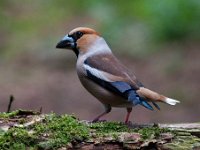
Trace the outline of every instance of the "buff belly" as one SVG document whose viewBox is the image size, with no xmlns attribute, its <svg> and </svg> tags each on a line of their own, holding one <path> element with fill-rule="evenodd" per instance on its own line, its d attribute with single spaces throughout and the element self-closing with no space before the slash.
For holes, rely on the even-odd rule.
<svg viewBox="0 0 200 150">
<path fill-rule="evenodd" d="M 86 77 L 82 76 L 79 76 L 79 78 L 83 86 L 95 97 L 102 103 L 104 104 L 108 104 L 112 106 L 113 107 L 132 107 L 133 105 L 133 104 L 127 101 L 127 100 L 120 96 L 118 96 L 111 92 L 105 89 L 97 84 Z"/>
</svg>

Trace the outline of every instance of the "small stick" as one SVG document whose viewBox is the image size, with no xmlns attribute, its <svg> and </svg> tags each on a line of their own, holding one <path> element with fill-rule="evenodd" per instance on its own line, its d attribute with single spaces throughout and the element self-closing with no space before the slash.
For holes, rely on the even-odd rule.
<svg viewBox="0 0 200 150">
<path fill-rule="evenodd" d="M 41 105 L 39 112 L 42 113 L 42 107 Z"/>
<path fill-rule="evenodd" d="M 9 113 L 11 109 L 12 104 L 14 100 L 14 96 L 12 95 L 11 94 L 9 101 L 8 108 L 7 109 L 7 113 Z"/>
</svg>

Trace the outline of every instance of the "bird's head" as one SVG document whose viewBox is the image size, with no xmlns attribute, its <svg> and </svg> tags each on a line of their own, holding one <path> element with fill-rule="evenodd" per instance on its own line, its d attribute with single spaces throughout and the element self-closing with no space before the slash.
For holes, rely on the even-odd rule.
<svg viewBox="0 0 200 150">
<path fill-rule="evenodd" d="M 79 27 L 77 28 L 76 28 L 71 31 L 65 36 L 63 38 L 56 46 L 56 48 L 67 49 L 73 50 L 75 52 L 78 57 L 79 53 L 86 53 L 88 51 L 89 47 L 91 47 L 100 36 L 95 30 L 89 28 L 83 27 Z"/>
</svg>

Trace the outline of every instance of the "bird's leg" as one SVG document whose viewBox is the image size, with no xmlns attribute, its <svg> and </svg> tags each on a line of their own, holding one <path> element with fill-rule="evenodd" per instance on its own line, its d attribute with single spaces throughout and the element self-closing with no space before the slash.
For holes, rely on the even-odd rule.
<svg viewBox="0 0 200 150">
<path fill-rule="evenodd" d="M 100 120 L 99 119 L 103 116 L 107 114 L 111 111 L 111 106 L 109 105 L 104 105 L 105 107 L 105 111 L 94 119 L 92 122 L 96 122 Z"/>
<path fill-rule="evenodd" d="M 125 121 L 125 124 L 128 124 L 129 122 L 129 117 L 132 110 L 132 106 L 131 108 L 127 108 L 127 113 Z"/>
</svg>

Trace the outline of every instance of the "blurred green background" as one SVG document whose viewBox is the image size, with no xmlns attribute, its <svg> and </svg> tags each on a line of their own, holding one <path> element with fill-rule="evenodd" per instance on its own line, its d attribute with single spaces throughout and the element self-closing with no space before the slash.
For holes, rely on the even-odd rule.
<svg viewBox="0 0 200 150">
<path fill-rule="evenodd" d="M 60 39 L 67 33 L 74 28 L 81 26 L 90 27 L 101 33 L 119 59 L 137 75 L 139 80 L 143 82 L 145 86 L 173 98 L 180 100 L 180 104 L 174 107 L 161 104 L 162 111 L 155 111 L 151 112 L 140 107 L 135 107 L 133 111 L 131 120 L 134 122 L 178 122 L 199 121 L 200 107 L 199 99 L 200 95 L 199 91 L 200 87 L 200 21 L 200 0 L 150 0 L 137 1 L 131 0 L 124 1 L 120 0 L 114 0 L 110 1 L 106 0 L 97 1 L 93 0 L 53 0 L 43 1 L 37 0 L 33 1 L 29 0 L 0 0 L 0 111 L 6 111 L 9 97 L 12 93 L 15 97 L 13 105 L 13 109 L 21 108 L 38 110 L 41 106 L 45 113 L 52 111 L 59 113 L 73 113 L 81 119 L 86 119 L 90 120 L 103 111 L 103 106 L 89 94 L 86 91 L 80 84 L 75 70 L 76 56 L 70 51 L 56 50 L 55 46 Z M 125 109 L 116 108 L 104 119 L 122 121 L 126 113 Z"/>
</svg>

